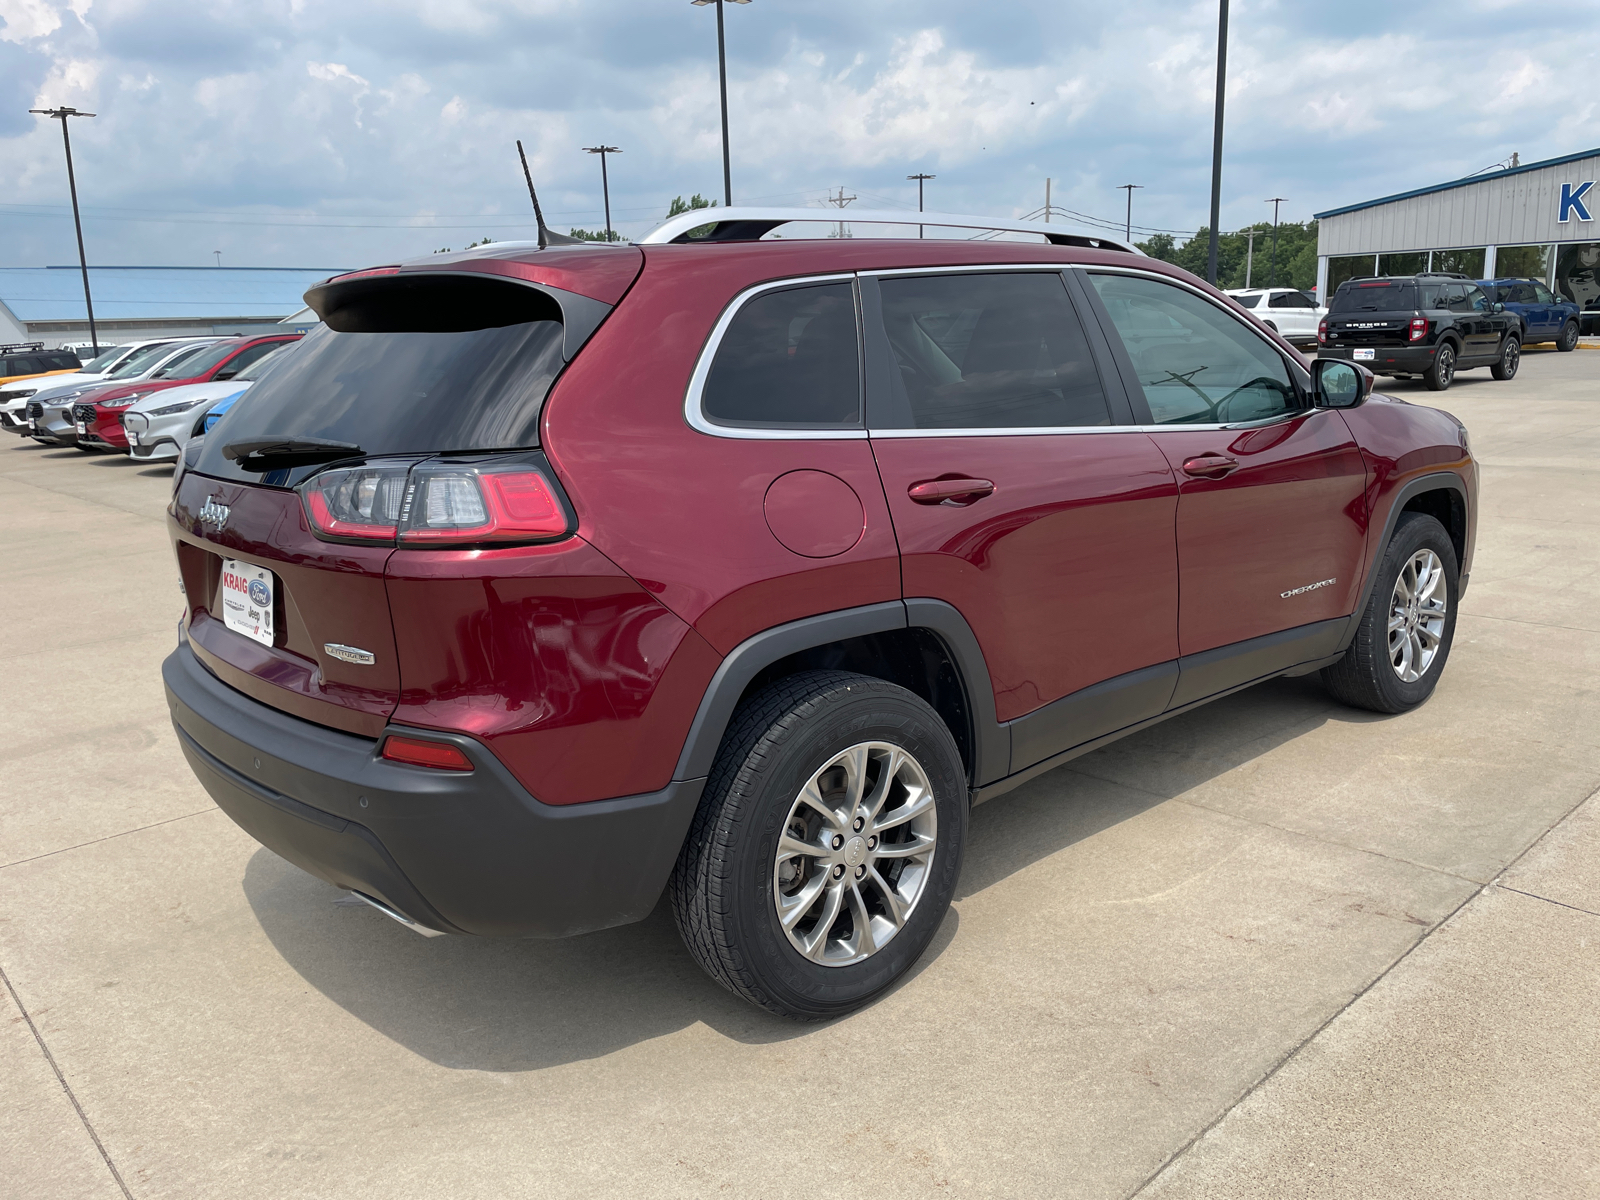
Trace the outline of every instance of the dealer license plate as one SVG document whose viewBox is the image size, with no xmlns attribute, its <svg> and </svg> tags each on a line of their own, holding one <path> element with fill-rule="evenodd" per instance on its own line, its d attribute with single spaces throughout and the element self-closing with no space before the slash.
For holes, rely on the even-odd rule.
<svg viewBox="0 0 1600 1200">
<path fill-rule="evenodd" d="M 222 566 L 222 597 L 223 617 L 226 627 L 269 647 L 274 643 L 273 623 L 274 577 L 271 571 L 246 562 L 224 559 Z"/>
<path fill-rule="evenodd" d="M 1375 360 L 1375 350 L 1371 348 L 1358 348 L 1354 350 L 1354 360 Z"/>
<path fill-rule="evenodd" d="M 139 434 L 129 431 L 126 435 L 131 446 L 136 446 L 140 444 L 139 439 Z"/>
<path fill-rule="evenodd" d="M 37 431 L 37 422 L 35 418 L 28 418 L 27 422 L 27 426 L 30 433 L 33 433 Z"/>
<path fill-rule="evenodd" d="M 80 435 L 84 435 L 87 433 L 86 422 L 80 421 L 75 424 L 76 432 Z"/>
</svg>

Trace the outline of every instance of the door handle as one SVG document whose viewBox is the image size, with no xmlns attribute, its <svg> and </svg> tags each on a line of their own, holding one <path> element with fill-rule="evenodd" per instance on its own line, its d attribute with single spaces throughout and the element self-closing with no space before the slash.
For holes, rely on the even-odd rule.
<svg viewBox="0 0 1600 1200">
<path fill-rule="evenodd" d="M 968 478 L 942 478 L 912 484 L 908 489 L 908 497 L 917 504 L 932 505 L 948 502 L 959 505 L 973 502 L 995 492 L 995 484 L 988 480 Z"/>
<path fill-rule="evenodd" d="M 1238 467 L 1238 460 L 1217 454 L 1206 454 L 1185 460 L 1181 467 L 1184 473 L 1193 477 L 1219 479 L 1226 476 Z"/>
</svg>

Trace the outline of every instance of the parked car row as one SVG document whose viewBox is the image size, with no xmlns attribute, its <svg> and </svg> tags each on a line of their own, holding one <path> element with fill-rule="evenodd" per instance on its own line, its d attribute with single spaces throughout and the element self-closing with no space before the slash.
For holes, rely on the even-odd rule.
<svg viewBox="0 0 1600 1200">
<path fill-rule="evenodd" d="M 151 460 L 175 460 L 211 408 L 242 393 L 267 369 L 278 352 L 302 338 L 300 332 L 268 335 L 155 339 L 111 348 L 75 371 L 56 369 L 0 383 L 0 428 L 46 444 L 72 446 L 84 452 L 116 452 Z M 56 352 L 58 357 L 78 362 L 70 353 Z"/>
</svg>

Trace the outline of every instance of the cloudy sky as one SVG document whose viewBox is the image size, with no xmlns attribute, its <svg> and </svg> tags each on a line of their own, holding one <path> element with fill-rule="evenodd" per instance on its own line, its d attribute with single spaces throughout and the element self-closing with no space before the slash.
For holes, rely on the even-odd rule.
<svg viewBox="0 0 1600 1200">
<path fill-rule="evenodd" d="M 362 266 L 470 241 L 532 236 L 529 207 L 513 142 L 523 138 L 547 215 L 557 228 L 602 224 L 598 161 L 580 148 L 604 141 L 624 149 L 611 163 L 613 223 L 628 235 L 647 232 L 675 194 L 721 195 L 714 10 L 670 0 L 0 0 L 1 266 L 75 262 L 59 126 L 26 110 L 64 104 L 100 114 L 73 126 L 75 158 L 91 263 L 142 264 L 233 265 Z M 1207 219 L 1217 0 L 1085 3 L 1080 0 L 757 0 L 727 10 L 735 201 L 815 206 L 839 186 L 874 207 L 915 207 L 914 171 L 930 172 L 929 208 L 1010 216 L 1039 208 L 1050 176 L 1058 206 L 1119 220 L 1126 183 L 1138 183 L 1136 225 L 1190 231 Z M 1507 1 L 1235 0 L 1232 7 L 1222 226 L 1234 228 L 1271 214 L 1263 199 L 1281 194 L 1285 219 L 1473 172 L 1519 153 L 1525 162 L 1600 145 L 1600 7 Z"/>
</svg>

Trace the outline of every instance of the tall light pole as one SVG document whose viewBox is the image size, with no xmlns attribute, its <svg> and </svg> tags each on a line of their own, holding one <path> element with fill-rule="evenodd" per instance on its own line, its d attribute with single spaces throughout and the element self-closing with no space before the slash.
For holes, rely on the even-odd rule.
<svg viewBox="0 0 1600 1200">
<path fill-rule="evenodd" d="M 1269 286 L 1276 287 L 1276 256 L 1278 243 L 1279 206 L 1287 198 L 1275 197 L 1266 201 L 1274 204 L 1273 229 L 1270 276 Z"/>
<path fill-rule="evenodd" d="M 1219 222 L 1226 69 L 1226 59 L 1229 0 L 1219 0 L 1219 32 L 1218 37 L 1213 159 L 1208 257 L 1208 279 L 1215 287 L 1218 278 Z"/>
<path fill-rule="evenodd" d="M 1119 190 L 1127 190 L 1127 204 L 1125 228 L 1125 239 L 1131 242 L 1131 191 L 1137 189 L 1142 190 L 1144 185 L 1126 184 L 1128 185 L 1119 185 Z"/>
<path fill-rule="evenodd" d="M 94 357 L 99 357 L 98 338 L 92 303 L 75 181 L 67 118 L 75 116 L 92 118 L 97 114 L 82 112 L 70 107 L 59 107 L 54 109 L 38 110 L 28 110 L 33 114 L 44 115 L 61 121 L 77 241 L 79 251 L 88 322 Z"/>
<path fill-rule="evenodd" d="M 723 8 L 724 3 L 748 4 L 752 0 L 690 0 L 694 6 L 715 5 L 717 18 L 718 58 L 721 107 L 721 122 L 725 195 L 725 205 L 732 207 L 728 110 L 725 57 L 725 42 Z"/>
<path fill-rule="evenodd" d="M 915 180 L 918 184 L 918 212 L 922 213 L 924 206 L 924 194 L 923 190 L 925 180 L 935 179 L 937 175 L 921 173 L 907 176 L 907 180 Z M 919 224 L 919 239 L 924 236 L 924 228 Z"/>
<path fill-rule="evenodd" d="M 608 243 L 614 240 L 609 205 L 609 194 L 606 156 L 610 153 L 620 153 L 620 148 L 603 144 L 598 146 L 582 148 L 588 153 L 600 155 L 601 162 L 606 234 L 606 239 Z"/>
</svg>

